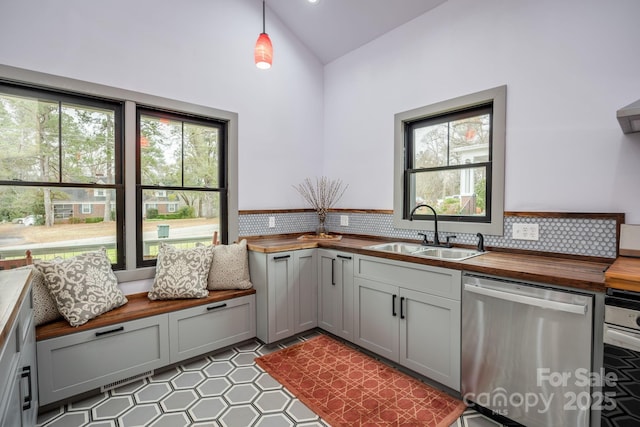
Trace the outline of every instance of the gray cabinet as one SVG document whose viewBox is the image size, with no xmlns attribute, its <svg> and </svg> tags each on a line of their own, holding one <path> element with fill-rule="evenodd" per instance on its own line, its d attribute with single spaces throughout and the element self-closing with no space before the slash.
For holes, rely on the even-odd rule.
<svg viewBox="0 0 640 427">
<path fill-rule="evenodd" d="M 131 377 L 170 364 L 169 352 L 168 313 L 81 332 L 37 342 L 37 356 L 39 371 L 38 380 L 40 393 L 40 404 L 45 405 Z"/>
<path fill-rule="evenodd" d="M 318 326 L 326 331 L 350 341 L 353 341 L 353 254 L 322 249 L 318 249 Z"/>
<path fill-rule="evenodd" d="M 0 407 L 0 427 L 29 427 L 35 425 L 38 407 L 37 368 L 35 357 L 35 328 L 34 324 L 31 288 L 30 284 L 25 284 L 29 276 L 29 270 L 13 270 L 11 271 L 3 272 L 0 281 L 0 286 L 6 286 L 5 281 L 12 281 L 11 286 L 27 286 L 26 295 L 22 300 L 12 324 L 8 326 L 7 335 L 0 353 Z"/>
<path fill-rule="evenodd" d="M 272 253 L 265 253 L 249 251 L 249 261 L 251 278 L 256 291 L 257 337 L 265 343 L 271 343 L 294 335 L 317 326 L 317 257 L 315 248 L 302 250 Z"/>
<path fill-rule="evenodd" d="M 206 305 L 204 305 L 169 313 L 170 359 L 171 364 L 177 362 L 206 353 L 252 338 L 256 336 L 255 307 L 255 299 L 254 294 Z"/>
<path fill-rule="evenodd" d="M 456 390 L 460 390 L 460 320 L 461 272 L 454 270 L 364 256 L 356 256 L 354 271 L 354 343 Z"/>
<path fill-rule="evenodd" d="M 394 285 L 356 277 L 354 281 L 354 309 L 355 313 L 354 322 L 354 343 L 386 358 L 393 361 L 398 362 L 399 346 L 399 335 L 398 298 L 399 288 Z"/>
<path fill-rule="evenodd" d="M 314 248 L 307 250 L 299 250 L 294 252 L 294 269 L 293 292 L 294 303 L 293 307 L 294 313 L 294 333 L 297 334 L 315 328 L 317 325 L 318 296 L 317 267 L 317 252 Z"/>
</svg>

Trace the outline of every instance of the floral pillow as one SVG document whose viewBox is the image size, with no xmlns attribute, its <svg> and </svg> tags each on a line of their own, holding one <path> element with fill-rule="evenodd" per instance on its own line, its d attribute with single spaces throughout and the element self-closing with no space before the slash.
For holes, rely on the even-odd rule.
<svg viewBox="0 0 640 427">
<path fill-rule="evenodd" d="M 214 246 L 214 254 L 208 279 L 208 290 L 235 289 L 248 289 L 252 287 L 250 279 L 247 249 L 247 243 L 244 239 L 236 244 Z"/>
<path fill-rule="evenodd" d="M 51 261 L 34 260 L 34 266 L 44 275 L 47 287 L 57 306 L 59 313 L 73 326 L 79 326 L 101 314 L 123 305 L 129 302 L 117 285 L 117 279 L 111 268 L 111 263 L 107 256 L 106 248 L 98 251 L 85 253 L 68 259 L 58 259 Z"/>
<path fill-rule="evenodd" d="M 51 322 L 62 318 L 62 316 L 58 310 L 56 302 L 52 296 L 46 284 L 45 278 L 41 271 L 33 267 L 29 267 L 33 270 L 32 277 L 32 288 L 33 300 L 34 318 L 36 326 Z"/>
<path fill-rule="evenodd" d="M 35 325 L 37 326 L 57 320 L 62 318 L 55 301 L 48 290 L 43 273 L 32 265 L 18 268 L 32 270 L 31 281 L 34 318 Z"/>
<path fill-rule="evenodd" d="M 166 299 L 201 298 L 208 296 L 207 279 L 213 256 L 213 246 L 199 246 L 194 248 L 181 250 L 165 243 L 161 243 L 157 259 L 155 279 L 151 290 L 148 294 L 148 298 L 152 300 Z"/>
</svg>

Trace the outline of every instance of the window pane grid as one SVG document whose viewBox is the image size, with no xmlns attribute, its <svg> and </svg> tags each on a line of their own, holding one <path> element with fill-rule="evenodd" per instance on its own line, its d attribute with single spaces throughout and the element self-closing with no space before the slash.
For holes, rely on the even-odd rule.
<svg viewBox="0 0 640 427">
<path fill-rule="evenodd" d="M 66 258 L 102 247 L 106 248 L 114 269 L 124 268 L 123 235 L 123 216 L 117 212 L 124 204 L 121 162 L 121 104 L 51 91 L 0 84 L 0 217 L 1 222 L 0 257 L 24 256 L 25 250 L 31 250 L 34 256 L 43 259 L 57 257 Z"/>
<path fill-rule="evenodd" d="M 185 249 L 200 244 L 210 244 L 214 233 L 218 231 L 221 242 L 226 238 L 226 203 L 227 191 L 224 178 L 224 126 L 214 120 L 198 120 L 176 113 L 157 112 L 149 109 L 138 109 L 139 144 L 138 213 L 138 266 L 154 265 L 158 249 L 162 241 Z"/>
<path fill-rule="evenodd" d="M 405 193 L 407 212 L 420 204 L 427 204 L 449 220 L 488 221 L 490 208 L 487 202 L 487 185 L 490 185 L 491 155 L 491 131 L 492 111 L 491 107 L 484 106 L 475 109 L 452 113 L 408 123 L 406 135 L 406 187 L 409 191 Z M 420 209 L 413 214 L 418 218 L 429 218 L 430 210 Z"/>
</svg>

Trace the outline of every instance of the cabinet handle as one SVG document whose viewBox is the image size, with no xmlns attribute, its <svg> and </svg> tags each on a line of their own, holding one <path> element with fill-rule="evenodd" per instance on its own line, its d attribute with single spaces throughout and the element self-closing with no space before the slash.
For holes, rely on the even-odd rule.
<svg viewBox="0 0 640 427">
<path fill-rule="evenodd" d="M 352 258 L 351 256 L 337 255 L 337 257 L 342 259 L 351 260 Z"/>
<path fill-rule="evenodd" d="M 397 295 L 394 294 L 392 298 L 392 316 L 397 316 L 396 309 L 396 301 Z"/>
<path fill-rule="evenodd" d="M 217 310 L 215 309 L 217 309 L 226 307 L 227 305 L 228 304 L 224 303 L 216 306 L 211 306 L 207 307 L 207 311 Z"/>
<path fill-rule="evenodd" d="M 105 331 L 96 332 L 95 335 L 97 337 L 108 334 L 123 331 L 125 327 L 121 326 L 120 327 Z"/>
<path fill-rule="evenodd" d="M 281 256 L 276 256 L 272 259 L 276 260 L 276 261 L 285 259 L 290 258 L 291 255 L 285 255 Z"/>
<path fill-rule="evenodd" d="M 21 378 L 27 378 L 28 382 L 28 396 L 24 397 L 24 402 L 22 406 L 23 411 L 31 409 L 31 403 L 33 399 L 32 388 L 31 369 L 30 365 L 22 368 Z"/>
<path fill-rule="evenodd" d="M 335 286 L 335 259 L 332 258 L 331 261 L 331 284 Z"/>
<path fill-rule="evenodd" d="M 406 297 L 401 297 L 400 300 L 400 318 L 403 319 L 405 318 L 403 307 L 404 302 L 405 298 Z"/>
</svg>

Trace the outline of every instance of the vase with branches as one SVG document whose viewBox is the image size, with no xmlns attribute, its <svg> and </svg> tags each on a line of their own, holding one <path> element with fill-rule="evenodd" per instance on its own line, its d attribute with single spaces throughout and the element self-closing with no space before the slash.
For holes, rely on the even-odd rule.
<svg viewBox="0 0 640 427">
<path fill-rule="evenodd" d="M 306 178 L 302 183 L 293 186 L 296 190 L 311 207 L 315 210 L 318 215 L 319 223 L 316 233 L 320 238 L 329 234 L 326 232 L 325 223 L 326 217 L 329 209 L 335 205 L 340 199 L 344 193 L 348 185 L 343 184 L 342 180 L 338 179 L 330 179 L 327 177 L 323 176 L 319 178 L 317 176 L 314 183 L 310 178 Z"/>
</svg>

